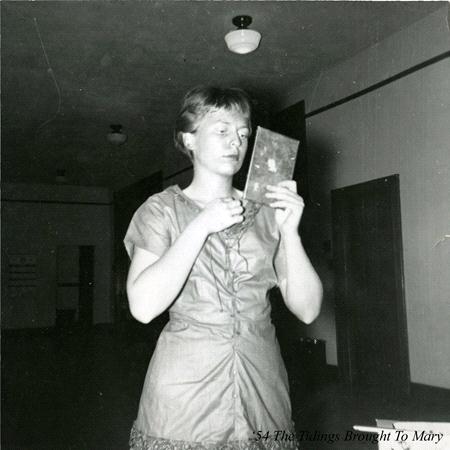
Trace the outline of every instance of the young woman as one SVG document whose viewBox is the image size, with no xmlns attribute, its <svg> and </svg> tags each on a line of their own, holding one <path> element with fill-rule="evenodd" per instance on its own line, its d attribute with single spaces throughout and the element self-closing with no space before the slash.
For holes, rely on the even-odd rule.
<svg viewBox="0 0 450 450">
<path fill-rule="evenodd" d="M 248 203 L 232 185 L 233 177 L 242 165 L 251 131 L 250 102 L 242 90 L 201 87 L 192 90 L 185 96 L 175 127 L 175 142 L 178 148 L 187 153 L 193 162 L 194 174 L 191 184 L 183 190 L 174 185 L 149 198 L 135 213 L 125 238 L 125 244 L 131 258 L 127 287 L 131 313 L 139 321 L 147 323 L 170 307 L 170 320 L 161 334 L 147 372 L 137 417 L 131 433 L 130 443 L 131 449 L 296 449 L 286 373 L 270 318 L 270 305 L 267 295 L 269 289 L 278 284 L 287 307 L 302 321 L 309 323 L 318 315 L 322 296 L 321 283 L 303 248 L 298 229 L 304 205 L 293 181 L 285 181 L 269 188 L 266 195 L 271 201 L 270 207 Z"/>
</svg>

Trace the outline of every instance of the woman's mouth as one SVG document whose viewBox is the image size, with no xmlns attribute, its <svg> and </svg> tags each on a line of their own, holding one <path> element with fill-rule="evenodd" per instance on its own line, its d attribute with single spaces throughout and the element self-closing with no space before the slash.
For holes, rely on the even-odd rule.
<svg viewBox="0 0 450 450">
<path fill-rule="evenodd" d="M 239 160 L 239 155 L 237 154 L 226 154 L 228 155 L 223 155 L 223 158 L 230 160 L 237 161 Z"/>
</svg>

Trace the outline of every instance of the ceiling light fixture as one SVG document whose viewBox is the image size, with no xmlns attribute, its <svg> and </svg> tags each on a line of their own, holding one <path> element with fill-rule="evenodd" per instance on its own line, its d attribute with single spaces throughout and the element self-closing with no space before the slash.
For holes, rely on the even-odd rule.
<svg viewBox="0 0 450 450">
<path fill-rule="evenodd" d="M 247 29 L 247 28 L 252 22 L 252 17 L 245 15 L 233 17 L 232 23 L 238 28 L 235 30 L 231 31 L 225 35 L 225 39 L 228 49 L 232 52 L 240 54 L 246 54 L 256 50 L 260 42 L 261 35 L 258 31 Z"/>
<path fill-rule="evenodd" d="M 58 184 L 62 184 L 67 183 L 66 170 L 64 169 L 57 169 L 56 171 L 55 182 Z"/>
<path fill-rule="evenodd" d="M 120 145 L 126 142 L 127 138 L 127 135 L 121 131 L 122 129 L 122 125 L 118 124 L 112 124 L 114 125 L 110 125 L 111 130 L 107 135 L 107 140 L 112 144 L 116 145 Z"/>
</svg>

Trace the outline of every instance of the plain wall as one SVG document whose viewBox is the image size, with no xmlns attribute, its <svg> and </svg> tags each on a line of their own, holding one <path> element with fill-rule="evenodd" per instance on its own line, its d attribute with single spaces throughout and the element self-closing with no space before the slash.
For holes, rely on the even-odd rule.
<svg viewBox="0 0 450 450">
<path fill-rule="evenodd" d="M 441 241 L 450 230 L 450 59 L 446 58 L 365 95 L 307 118 L 308 159 L 311 195 L 308 218 L 315 226 L 318 251 L 331 237 L 330 190 L 398 173 L 400 182 L 406 304 L 411 381 L 450 389 L 450 330 L 449 326 L 450 294 L 450 239 Z M 304 98 L 309 112 L 342 98 L 450 50 L 448 23 L 448 7 L 444 8 L 392 36 L 388 39 L 298 87 L 291 95 L 290 104 Z M 322 262 L 317 266 L 325 285 L 325 303 L 321 317 L 308 329 L 309 334 L 327 340 L 327 362 L 336 364 L 336 339 L 334 318 L 332 273 L 327 260 L 332 255 L 322 255 Z"/>
<path fill-rule="evenodd" d="M 112 213 L 111 194 L 105 188 L 47 185 L 2 184 L 2 328 L 13 328 L 50 327 L 54 325 L 57 290 L 56 285 L 57 269 L 56 265 L 57 247 L 61 245 L 91 245 L 95 247 L 93 323 L 104 323 L 112 321 L 111 287 L 112 279 Z M 36 287 L 12 295 L 13 290 L 8 288 L 8 265 L 9 255 L 33 255 L 36 259 Z"/>
</svg>

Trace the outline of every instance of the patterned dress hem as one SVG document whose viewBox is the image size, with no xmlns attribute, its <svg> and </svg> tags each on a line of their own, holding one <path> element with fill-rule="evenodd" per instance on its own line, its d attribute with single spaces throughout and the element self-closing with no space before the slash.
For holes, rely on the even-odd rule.
<svg viewBox="0 0 450 450">
<path fill-rule="evenodd" d="M 217 443 L 205 442 L 192 442 L 180 440 L 176 440 L 154 437 L 141 432 L 134 424 L 129 439 L 130 450 L 298 450 L 297 440 L 277 440 L 273 438 L 262 438 L 257 441 L 253 440 L 240 440 Z"/>
</svg>

